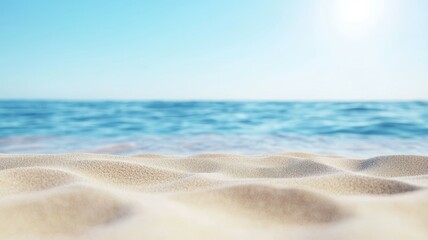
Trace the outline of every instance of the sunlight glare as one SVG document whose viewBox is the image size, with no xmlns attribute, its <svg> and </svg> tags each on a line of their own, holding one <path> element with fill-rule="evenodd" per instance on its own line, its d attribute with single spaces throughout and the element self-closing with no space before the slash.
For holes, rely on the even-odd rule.
<svg viewBox="0 0 428 240">
<path fill-rule="evenodd" d="M 340 33 L 345 35 L 349 37 L 357 37 L 365 34 L 369 32 L 376 24 L 380 20 L 382 13 L 382 9 L 380 1 L 370 0 L 336 0 L 333 5 L 334 25 L 336 26 Z"/>
</svg>

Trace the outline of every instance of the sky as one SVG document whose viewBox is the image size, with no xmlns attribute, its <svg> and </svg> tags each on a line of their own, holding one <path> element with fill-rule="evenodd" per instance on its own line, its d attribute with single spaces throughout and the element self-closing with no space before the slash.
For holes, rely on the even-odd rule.
<svg viewBox="0 0 428 240">
<path fill-rule="evenodd" d="M 145 99 L 170 100 L 428 100 L 428 0 L 299 0 L 291 1 L 265 0 L 235 0 L 179 1 L 175 0 L 137 1 L 111 1 L 79 0 L 68 1 L 32 0 L 0 0 L 0 99 L 101 99 L 134 100 Z"/>
</svg>

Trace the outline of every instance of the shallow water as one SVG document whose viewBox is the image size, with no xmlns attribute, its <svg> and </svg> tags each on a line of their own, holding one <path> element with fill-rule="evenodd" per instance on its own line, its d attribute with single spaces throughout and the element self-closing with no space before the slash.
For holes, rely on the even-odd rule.
<svg viewBox="0 0 428 240">
<path fill-rule="evenodd" d="M 195 102 L 152 101 L 132 102 L 116 102 L 106 101 L 100 102 L 42 101 L 0 101 L 0 152 L 11 153 L 50 153 L 83 151 L 122 154 L 131 154 L 147 152 L 169 154 L 192 154 L 202 152 L 229 152 L 249 154 L 262 154 L 275 152 L 302 151 L 326 154 L 342 154 L 361 157 L 384 154 L 415 154 L 428 155 L 428 102 Z"/>
</svg>

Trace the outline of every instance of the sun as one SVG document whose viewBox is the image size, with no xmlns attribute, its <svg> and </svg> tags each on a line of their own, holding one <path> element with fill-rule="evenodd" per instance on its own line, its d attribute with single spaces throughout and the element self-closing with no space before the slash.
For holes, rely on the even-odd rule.
<svg viewBox="0 0 428 240">
<path fill-rule="evenodd" d="M 334 24 L 342 34 L 352 37 L 360 36 L 369 32 L 379 21 L 382 16 L 382 12 L 381 1 L 377 0 L 335 0 L 333 6 L 333 18 Z"/>
</svg>

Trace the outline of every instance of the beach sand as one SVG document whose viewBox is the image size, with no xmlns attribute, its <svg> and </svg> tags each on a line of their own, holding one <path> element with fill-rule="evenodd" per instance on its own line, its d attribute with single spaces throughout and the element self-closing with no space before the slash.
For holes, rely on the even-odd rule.
<svg viewBox="0 0 428 240">
<path fill-rule="evenodd" d="M 264 156 L 246 156 L 227 154 L 204 154 L 182 157 L 154 155 L 121 156 L 93 154 L 23 155 L 0 154 L 0 239 L 228 239 L 428 239 L 428 157 L 414 156 L 383 156 L 366 159 L 351 159 L 335 156 L 321 156 L 303 153 L 287 153 Z"/>
</svg>

